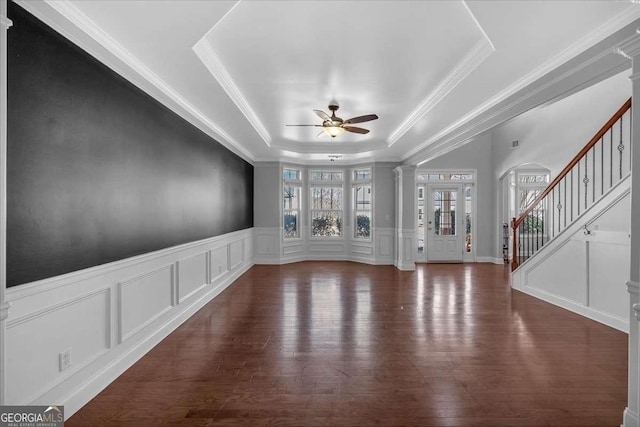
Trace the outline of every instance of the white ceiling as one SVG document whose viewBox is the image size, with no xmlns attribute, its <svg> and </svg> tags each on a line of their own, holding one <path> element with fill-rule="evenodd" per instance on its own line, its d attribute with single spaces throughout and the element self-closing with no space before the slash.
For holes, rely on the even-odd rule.
<svg viewBox="0 0 640 427">
<path fill-rule="evenodd" d="M 70 33 L 78 32 L 78 28 L 153 84 L 182 113 L 205 128 L 221 142 L 251 161 L 280 160 L 302 162 L 326 162 L 329 154 L 340 154 L 345 161 L 402 161 L 446 137 L 469 118 L 489 108 L 597 42 L 640 17 L 640 5 L 629 1 L 191 1 L 127 1 L 57 0 L 19 3 Z M 340 105 L 339 116 L 345 118 L 376 112 L 379 120 L 358 125 L 372 130 L 366 135 L 346 133 L 335 139 L 317 137 L 317 127 L 285 127 L 285 124 L 321 124 L 313 109 L 328 111 L 327 104 L 334 98 Z M 53 11 L 66 19 L 51 18 Z"/>
</svg>

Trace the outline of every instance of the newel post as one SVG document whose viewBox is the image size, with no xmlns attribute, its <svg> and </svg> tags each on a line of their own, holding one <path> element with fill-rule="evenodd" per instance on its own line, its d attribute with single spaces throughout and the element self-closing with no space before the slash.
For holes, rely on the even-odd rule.
<svg viewBox="0 0 640 427">
<path fill-rule="evenodd" d="M 513 271 L 518 268 L 519 265 L 518 260 L 518 236 L 517 231 L 518 227 L 516 224 L 517 219 L 513 218 L 511 223 L 511 227 L 513 231 L 513 238 L 512 247 L 513 255 L 511 267 L 511 271 Z"/>
<path fill-rule="evenodd" d="M 6 404 L 6 320 L 8 316 L 9 306 L 5 299 L 6 283 L 6 251 L 7 211 L 6 207 L 7 197 L 7 84 L 7 31 L 12 26 L 12 22 L 7 15 L 7 1 L 0 1 L 0 405 Z"/>
<path fill-rule="evenodd" d="M 640 303 L 640 222 L 637 218 L 640 218 L 640 28 L 635 35 L 624 42 L 617 48 L 617 52 L 628 58 L 632 61 L 632 74 L 630 78 L 632 82 L 631 151 L 632 162 L 631 173 L 631 209 L 630 216 L 631 220 L 630 265 L 629 281 L 627 281 L 627 288 L 629 292 L 629 355 L 628 380 L 628 403 L 623 416 L 623 427 L 640 427 L 640 396 L 639 389 L 640 385 L 639 332 L 639 324 L 638 320 Z"/>
</svg>

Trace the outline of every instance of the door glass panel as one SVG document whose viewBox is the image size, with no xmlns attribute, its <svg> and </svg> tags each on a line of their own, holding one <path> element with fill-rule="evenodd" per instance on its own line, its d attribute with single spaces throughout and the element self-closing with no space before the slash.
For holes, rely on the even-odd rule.
<svg viewBox="0 0 640 427">
<path fill-rule="evenodd" d="M 465 242 L 465 252 L 471 252 L 472 244 L 472 208 L 471 204 L 472 200 L 472 186 L 465 186 L 464 190 L 465 202 L 465 231 L 466 235 Z"/>
<path fill-rule="evenodd" d="M 425 236 L 424 217 L 426 207 L 425 206 L 425 198 L 424 196 L 425 192 L 425 188 L 421 186 L 422 187 L 418 187 L 418 191 L 417 195 L 418 199 L 417 206 L 418 204 L 418 214 L 417 219 L 418 231 L 418 253 L 424 253 Z"/>
<path fill-rule="evenodd" d="M 456 234 L 455 223 L 456 199 L 457 191 L 441 190 L 443 191 L 434 191 L 433 195 L 434 217 L 434 234 L 440 236 L 455 236 Z"/>
</svg>

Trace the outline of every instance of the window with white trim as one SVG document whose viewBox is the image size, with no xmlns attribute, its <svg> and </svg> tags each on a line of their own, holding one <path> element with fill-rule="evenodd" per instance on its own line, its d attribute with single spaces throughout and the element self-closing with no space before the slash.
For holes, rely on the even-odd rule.
<svg viewBox="0 0 640 427">
<path fill-rule="evenodd" d="M 417 178 L 419 182 L 420 181 L 473 181 L 473 173 L 426 173 L 424 174 L 418 174 Z"/>
<path fill-rule="evenodd" d="M 310 175 L 309 187 L 310 193 L 311 236 L 316 238 L 325 237 L 342 237 L 343 233 L 343 185 L 344 173 L 341 171 L 329 170 L 311 170 Z"/>
<path fill-rule="evenodd" d="M 544 191 L 549 181 L 549 175 L 546 171 L 522 170 L 515 170 L 515 180 L 517 199 L 517 216 L 518 216 Z M 530 213 L 524 221 L 524 233 L 537 233 L 544 232 L 544 222 L 545 212 L 547 207 L 543 205 L 534 211 Z"/>
<path fill-rule="evenodd" d="M 363 239 L 371 239 L 371 220 L 372 204 L 371 169 L 357 169 L 353 171 L 352 195 L 354 230 L 354 238 Z"/>
<path fill-rule="evenodd" d="M 300 170 L 285 168 L 283 170 L 283 236 L 285 239 L 300 238 L 300 220 L 301 198 L 301 192 L 302 186 Z"/>
</svg>

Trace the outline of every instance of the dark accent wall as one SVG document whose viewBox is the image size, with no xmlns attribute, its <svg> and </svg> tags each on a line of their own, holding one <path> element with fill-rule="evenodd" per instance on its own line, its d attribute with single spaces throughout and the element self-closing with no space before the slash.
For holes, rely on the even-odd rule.
<svg viewBox="0 0 640 427">
<path fill-rule="evenodd" d="M 14 24 L 8 31 L 8 179 L 7 284 L 13 286 L 82 269 L 181 244 L 253 227 L 253 167 L 15 4 L 9 1 L 8 13 Z"/>
</svg>

